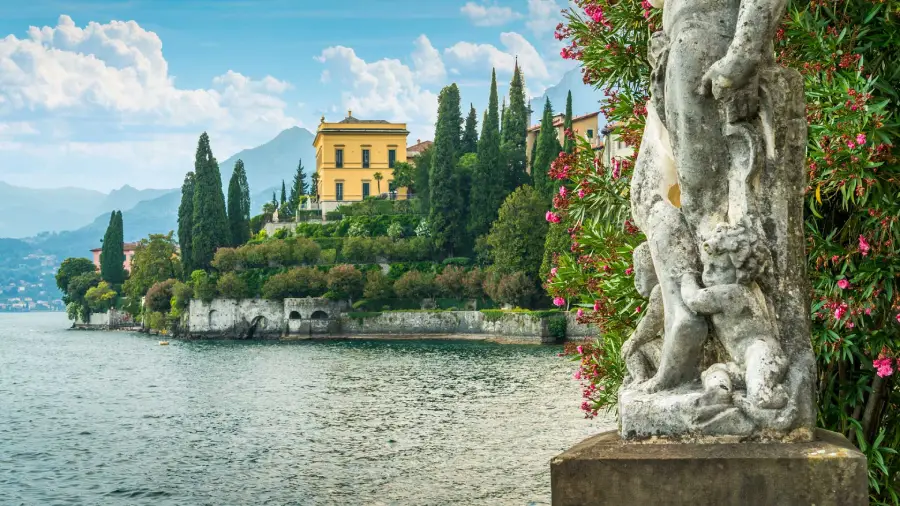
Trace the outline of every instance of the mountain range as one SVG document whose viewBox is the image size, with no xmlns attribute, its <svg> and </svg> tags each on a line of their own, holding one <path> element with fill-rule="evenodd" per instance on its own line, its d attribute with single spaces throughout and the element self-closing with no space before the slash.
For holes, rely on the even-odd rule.
<svg viewBox="0 0 900 506">
<path fill-rule="evenodd" d="M 600 102 L 604 97 L 604 93 L 590 85 L 584 84 L 580 68 L 575 68 L 565 73 L 558 84 L 546 89 L 542 95 L 531 98 L 532 116 L 529 125 L 536 125 L 540 121 L 545 101 L 549 98 L 554 114 L 565 112 L 566 101 L 568 92 L 572 91 L 573 117 L 598 111 L 600 107 Z M 605 125 L 605 117 L 601 114 L 599 118 L 601 130 Z"/>
</svg>

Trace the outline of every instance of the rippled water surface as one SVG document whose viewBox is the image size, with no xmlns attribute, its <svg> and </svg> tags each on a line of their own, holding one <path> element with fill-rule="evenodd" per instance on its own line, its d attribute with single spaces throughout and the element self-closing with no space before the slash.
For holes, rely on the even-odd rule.
<svg viewBox="0 0 900 506">
<path fill-rule="evenodd" d="M 579 389 L 571 378 L 573 364 L 556 356 L 560 347 L 441 341 L 180 342 L 160 347 L 154 337 L 123 333 L 65 331 L 66 317 L 60 314 L 0 315 L 0 504 L 217 504 L 549 504 L 549 458 L 580 440 L 609 426 L 608 421 L 587 421 L 578 413 Z"/>
</svg>

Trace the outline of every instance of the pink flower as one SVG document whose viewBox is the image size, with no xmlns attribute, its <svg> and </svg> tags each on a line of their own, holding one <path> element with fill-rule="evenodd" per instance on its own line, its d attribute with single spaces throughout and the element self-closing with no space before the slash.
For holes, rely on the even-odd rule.
<svg viewBox="0 0 900 506">
<path fill-rule="evenodd" d="M 559 189 L 559 194 L 561 197 L 565 197 L 567 193 L 565 186 L 561 186 Z"/>
<path fill-rule="evenodd" d="M 585 194 L 584 190 L 580 188 L 577 194 L 579 198 L 584 198 Z"/>
<path fill-rule="evenodd" d="M 865 315 L 870 316 L 872 312 L 872 308 L 870 307 L 864 310 Z"/>
<path fill-rule="evenodd" d="M 593 305 L 593 310 L 596 312 L 600 310 L 600 303 L 599 301 L 595 301 Z M 898 322 L 900 322 L 900 314 L 898 314 Z"/>
<path fill-rule="evenodd" d="M 847 145 L 849 149 L 853 149 L 856 148 L 856 145 L 852 140 L 847 142 Z"/>
<path fill-rule="evenodd" d="M 576 348 L 577 353 L 579 354 L 583 354 L 583 347 L 582 345 L 578 345 Z"/>
<path fill-rule="evenodd" d="M 837 263 L 840 257 L 837 255 L 833 255 L 831 258 L 832 263 Z"/>
<path fill-rule="evenodd" d="M 851 321 L 847 321 L 846 323 L 846 327 L 851 329 L 855 327 L 855 324 Z"/>
<path fill-rule="evenodd" d="M 843 304 L 839 306 L 834 310 L 834 318 L 837 320 L 841 320 L 844 316 L 846 314 L 847 308 L 846 304 Z"/>
<path fill-rule="evenodd" d="M 583 317 L 584 313 L 583 309 L 579 308 L 576 313 L 576 316 L 579 318 Z"/>
<path fill-rule="evenodd" d="M 630 267 L 625 270 L 625 274 L 629 276 L 632 275 L 633 271 L 633 269 L 634 268 Z"/>
<path fill-rule="evenodd" d="M 559 223 L 561 220 L 559 216 L 551 211 L 547 211 L 546 215 L 545 216 L 546 220 L 551 223 Z"/>
<path fill-rule="evenodd" d="M 877 375 L 883 378 L 892 375 L 894 371 L 892 366 L 893 364 L 893 360 L 889 358 L 881 358 L 873 361 L 873 367 L 875 367 L 877 371 Z"/>
<path fill-rule="evenodd" d="M 577 369 L 573 375 L 573 378 L 576 380 L 580 380 L 582 376 L 581 375 L 581 371 Z"/>
<path fill-rule="evenodd" d="M 563 298 L 558 296 L 553 299 L 553 304 L 558 307 L 560 307 L 566 304 L 566 300 Z"/>
<path fill-rule="evenodd" d="M 870 246 L 863 235 L 860 235 L 858 239 L 859 243 L 859 251 L 863 256 L 867 256 L 870 250 Z"/>
<path fill-rule="evenodd" d="M 896 319 L 899 324 L 900 322 L 900 313 L 898 313 L 895 318 Z"/>
<path fill-rule="evenodd" d="M 850 285 L 850 284 L 846 279 L 842 279 L 838 281 L 837 285 L 842 289 L 847 289 Z"/>
<path fill-rule="evenodd" d="M 558 271 L 556 267 L 552 267 L 554 268 L 551 268 L 550 273 L 553 277 L 554 276 L 556 275 Z"/>
<path fill-rule="evenodd" d="M 861 133 L 859 133 L 856 138 L 856 143 L 860 146 L 861 146 L 865 145 L 867 140 L 865 134 Z"/>
<path fill-rule="evenodd" d="M 636 314 L 637 313 L 640 313 L 642 311 L 642 307 L 641 306 L 637 306 L 635 309 Z"/>
</svg>

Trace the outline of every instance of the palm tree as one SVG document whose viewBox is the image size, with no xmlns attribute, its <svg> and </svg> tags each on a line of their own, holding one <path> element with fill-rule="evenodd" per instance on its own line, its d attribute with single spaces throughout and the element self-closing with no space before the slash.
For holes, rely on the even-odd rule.
<svg viewBox="0 0 900 506">
<path fill-rule="evenodd" d="M 380 195 L 381 194 L 380 187 L 380 182 L 383 178 L 383 176 L 380 172 L 376 172 L 373 176 L 377 183 L 378 194 Z"/>
</svg>

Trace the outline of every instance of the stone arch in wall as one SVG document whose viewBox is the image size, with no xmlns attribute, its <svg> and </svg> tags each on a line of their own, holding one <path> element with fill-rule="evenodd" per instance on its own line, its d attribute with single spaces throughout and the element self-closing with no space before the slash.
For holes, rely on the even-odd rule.
<svg viewBox="0 0 900 506">
<path fill-rule="evenodd" d="M 208 314 L 208 319 L 207 324 L 209 329 L 214 329 L 215 327 L 215 319 L 217 315 L 218 312 L 215 310 L 211 310 Z"/>
<path fill-rule="evenodd" d="M 312 313 L 312 314 L 310 318 L 314 320 L 321 320 L 328 319 L 329 317 L 328 313 L 326 311 L 322 310 L 317 310 Z"/>
<path fill-rule="evenodd" d="M 294 310 L 290 312 L 289 317 L 290 320 L 297 320 L 302 318 L 301 314 L 298 311 Z"/>
<path fill-rule="evenodd" d="M 246 338 L 251 340 L 259 329 L 265 329 L 268 323 L 267 319 L 262 315 L 256 317 L 251 321 L 250 326 L 248 330 Z"/>
</svg>

